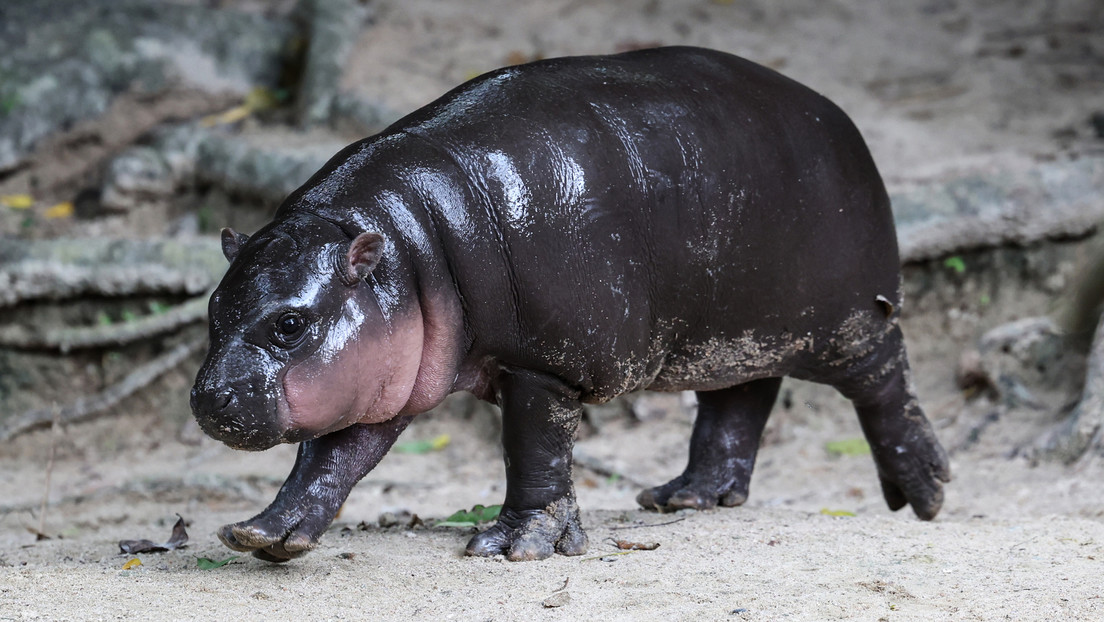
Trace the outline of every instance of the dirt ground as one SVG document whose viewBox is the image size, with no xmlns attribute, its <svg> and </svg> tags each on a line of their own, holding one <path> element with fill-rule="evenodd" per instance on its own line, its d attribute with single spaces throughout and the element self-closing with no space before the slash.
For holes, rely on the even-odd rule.
<svg viewBox="0 0 1104 622">
<path fill-rule="evenodd" d="M 932 266 L 909 268 L 906 282 L 913 294 L 903 320 L 921 400 L 951 456 L 954 474 L 941 515 L 928 524 L 884 506 L 870 456 L 833 456 L 825 445 L 861 436 L 850 404 L 827 388 L 787 380 L 760 453 L 748 503 L 740 508 L 661 515 L 637 509 L 635 493 L 677 475 L 685 464 L 693 411 L 677 407 L 644 422 L 616 419 L 578 441 L 578 452 L 592 468 L 576 468 L 575 480 L 591 553 L 530 563 L 463 557 L 471 528 L 377 526 L 380 514 L 410 512 L 428 521 L 477 504 L 501 503 L 505 485 L 494 414 L 461 398 L 413 423 L 402 441 L 450 435 L 447 447 L 425 454 L 391 454 L 357 487 L 317 551 L 280 566 L 245 557 L 213 570 L 199 570 L 196 557 L 229 558 L 213 533 L 220 525 L 249 517 L 269 503 L 294 461 L 294 446 L 256 453 L 235 452 L 204 437 L 188 418 L 186 394 L 199 361 L 195 359 L 98 422 L 28 434 L 0 447 L 0 620 L 216 619 L 557 620 L 584 616 L 612 620 L 1003 620 L 1104 619 L 1104 463 L 1093 457 L 1073 466 L 1035 465 L 1011 455 L 1054 424 L 1047 408 L 1001 411 L 985 400 L 966 401 L 953 382 L 959 354 L 992 325 L 1048 312 L 1056 288 L 993 275 L 976 277 L 1004 283 L 983 305 L 970 278 L 935 292 L 916 285 Z M 520 7 L 504 0 L 447 3 L 380 1 L 346 77 L 346 86 L 400 110 L 413 108 L 480 71 L 523 58 L 612 51 L 641 45 L 685 43 L 720 48 L 771 65 L 829 95 L 855 118 L 890 185 L 1012 163 L 1100 155 L 1104 148 L 1088 119 L 1104 109 L 1104 11 L 1090 2 L 842 2 L 584 2 L 553 0 Z M 188 521 L 189 547 L 166 553 L 119 555 L 119 539 L 166 539 L 178 513 Z M 1056 277 L 1066 279 L 1085 250 L 1072 246 Z M 622 553 L 613 540 L 660 544 L 655 550 Z M 53 539 L 36 541 L 49 478 L 44 530 Z"/>
</svg>

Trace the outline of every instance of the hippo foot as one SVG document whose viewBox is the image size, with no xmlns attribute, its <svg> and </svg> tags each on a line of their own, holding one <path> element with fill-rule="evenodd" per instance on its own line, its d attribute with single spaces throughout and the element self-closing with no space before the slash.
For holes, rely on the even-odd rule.
<svg viewBox="0 0 1104 622">
<path fill-rule="evenodd" d="M 288 527 L 282 517 L 270 517 L 262 514 L 249 520 L 223 526 L 218 530 L 217 535 L 224 545 L 233 550 L 243 552 L 251 552 L 253 556 L 269 562 L 282 563 L 303 555 L 317 546 L 321 534 L 327 525 L 323 525 L 321 530 L 314 529 L 304 521 Z"/>
<path fill-rule="evenodd" d="M 636 498 L 638 504 L 645 509 L 663 512 L 672 512 L 684 509 L 703 510 L 713 508 L 718 505 L 729 507 L 742 505 L 747 499 L 748 484 L 732 483 L 726 487 L 712 482 L 695 482 L 684 474 L 663 485 L 644 490 Z"/>
<path fill-rule="evenodd" d="M 940 511 L 944 498 L 943 483 L 951 481 L 951 473 L 946 455 L 939 444 L 915 445 L 911 447 L 912 451 L 899 453 L 886 451 L 875 453 L 884 498 L 889 508 L 894 511 L 910 505 L 917 517 L 923 520 L 932 520 Z"/>
<path fill-rule="evenodd" d="M 580 555 L 587 551 L 588 539 L 580 523 L 578 506 L 572 495 L 551 504 L 543 510 L 517 511 L 505 508 L 494 526 L 472 538 L 466 548 L 466 555 L 488 557 L 501 554 L 511 561 L 529 561 L 545 559 L 556 553 L 569 556 Z"/>
</svg>

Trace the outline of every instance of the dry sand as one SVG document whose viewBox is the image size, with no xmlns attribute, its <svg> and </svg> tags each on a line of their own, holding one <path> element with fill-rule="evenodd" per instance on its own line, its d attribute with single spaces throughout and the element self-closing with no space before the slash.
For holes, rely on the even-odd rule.
<svg viewBox="0 0 1104 622">
<path fill-rule="evenodd" d="M 407 510 L 428 520 L 477 503 L 499 503 L 505 489 L 493 418 L 486 413 L 426 416 L 407 431 L 404 440 L 451 434 L 448 447 L 426 455 L 390 455 L 356 490 L 318 550 L 285 566 L 244 557 L 216 570 L 197 570 L 196 557 L 228 557 L 213 534 L 219 525 L 251 516 L 267 504 L 295 458 L 291 446 L 259 454 L 237 453 L 196 435 L 180 414 L 193 369 L 183 369 L 156 386 L 165 393 L 128 399 L 111 420 L 70 427 L 58 437 L 45 530 L 56 538 L 38 543 L 26 527 L 38 528 L 52 434 L 37 432 L 0 447 L 0 620 L 357 619 L 551 620 L 589 618 L 616 620 L 1005 620 L 1104 619 L 1104 494 L 1100 461 L 1033 467 L 1007 452 L 1039 435 L 1049 423 L 1041 412 L 1005 417 L 972 445 L 952 454 L 954 476 L 942 514 L 930 524 L 885 508 L 869 456 L 831 457 L 824 443 L 860 435 L 848 403 L 828 389 L 791 382 L 790 406 L 778 405 L 756 468 L 749 503 L 741 508 L 673 515 L 640 512 L 632 501 L 641 484 L 659 484 L 681 471 L 692 418 L 679 410 L 642 424 L 617 421 L 579 443 L 580 452 L 623 475 L 618 480 L 577 468 L 576 482 L 591 543 L 589 556 L 522 563 L 462 557 L 470 529 L 369 527 L 381 512 Z M 1102 11 L 1088 0 L 1060 2 L 637 2 L 546 1 L 522 8 L 505 2 L 380 1 L 375 25 L 366 31 L 346 85 L 403 110 L 423 103 L 471 75 L 519 57 L 601 52 L 648 43 L 687 43 L 725 49 L 774 66 L 832 97 L 856 118 L 890 184 L 976 167 L 1102 150 L 1086 120 L 1104 107 L 1104 77 L 1100 63 Z M 997 321 L 1042 313 L 1038 299 L 1007 294 L 998 310 L 964 316 L 929 307 L 904 317 L 921 397 L 947 447 L 959 447 L 991 408 L 985 402 L 965 404 L 951 379 L 960 348 Z M 138 555 L 143 565 L 128 571 L 115 543 L 124 538 L 166 539 L 177 512 L 189 519 L 190 547 L 169 553 Z M 661 544 L 656 550 L 615 555 L 612 538 Z M 833 517 L 821 511 L 847 510 L 856 516 Z"/>
</svg>

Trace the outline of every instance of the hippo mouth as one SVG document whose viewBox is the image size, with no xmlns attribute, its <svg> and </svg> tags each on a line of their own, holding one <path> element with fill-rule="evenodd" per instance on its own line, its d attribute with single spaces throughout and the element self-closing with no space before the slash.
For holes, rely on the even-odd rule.
<svg viewBox="0 0 1104 622">
<path fill-rule="evenodd" d="M 201 416 L 197 414 L 196 419 L 204 433 L 234 449 L 252 451 L 261 451 L 269 449 L 283 442 L 288 442 L 281 433 L 270 426 L 261 427 L 254 425 L 246 425 L 237 420 L 230 420 L 224 417 L 213 418 Z"/>
</svg>

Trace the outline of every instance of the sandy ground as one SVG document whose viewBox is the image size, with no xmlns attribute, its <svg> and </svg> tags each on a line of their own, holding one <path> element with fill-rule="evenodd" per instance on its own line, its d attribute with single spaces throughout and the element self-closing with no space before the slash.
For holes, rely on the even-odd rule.
<svg viewBox="0 0 1104 622">
<path fill-rule="evenodd" d="M 235 452 L 204 438 L 187 421 L 185 394 L 196 364 L 172 374 L 151 394 L 129 399 L 111 420 L 27 435 L 0 448 L 0 620 L 343 619 L 559 620 L 575 618 L 697 620 L 1003 620 L 1104 619 L 1104 494 L 1101 461 L 1035 466 L 1007 456 L 1012 449 L 1037 437 L 1052 422 L 1039 412 L 1014 412 L 967 442 L 993 406 L 963 401 L 952 381 L 960 349 L 997 322 L 1043 312 L 1047 297 L 1011 289 L 985 309 L 945 309 L 921 299 L 904 319 L 921 398 L 951 454 L 954 474 L 943 511 L 934 523 L 886 510 L 869 456 L 832 457 L 824 444 L 860 436 L 848 402 L 825 388 L 788 382 L 768 429 L 747 506 L 667 516 L 637 510 L 637 490 L 677 475 L 685 462 L 692 415 L 677 409 L 643 424 L 617 420 L 579 442 L 579 451 L 620 477 L 577 468 L 576 484 L 591 545 L 588 556 L 519 563 L 462 557 L 471 529 L 376 526 L 379 514 L 407 510 L 425 519 L 444 517 L 460 508 L 500 502 L 505 488 L 493 416 L 486 411 L 425 415 L 406 432 L 404 440 L 451 435 L 446 448 L 424 455 L 392 454 L 358 486 L 318 550 L 287 565 L 274 565 L 244 557 L 215 570 L 198 570 L 196 557 L 229 557 L 213 534 L 219 525 L 249 517 L 269 502 L 295 458 L 292 446 L 257 454 Z M 502 0 L 481 3 L 381 2 L 347 77 L 347 85 L 401 110 L 420 105 L 468 76 L 518 58 L 597 52 L 653 43 L 687 43 L 729 50 L 771 65 L 829 95 L 854 116 L 891 184 L 981 165 L 1101 151 L 1087 118 L 1104 107 L 1100 9 L 1087 2 L 685 2 L 542 2 L 523 9 Z M 177 512 L 189 520 L 189 548 L 161 554 L 118 555 L 117 541 L 129 538 L 166 539 Z M 54 539 L 36 542 L 51 444 L 56 448 L 44 531 Z M 617 539 L 660 544 L 656 550 L 614 555 Z M 142 566 L 122 569 L 135 556 Z"/>
</svg>

